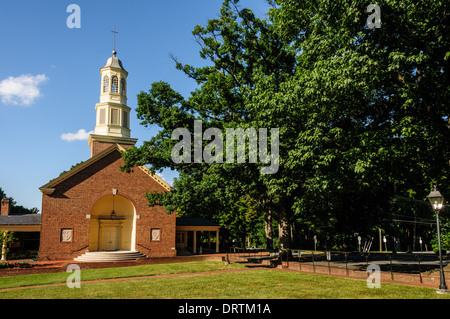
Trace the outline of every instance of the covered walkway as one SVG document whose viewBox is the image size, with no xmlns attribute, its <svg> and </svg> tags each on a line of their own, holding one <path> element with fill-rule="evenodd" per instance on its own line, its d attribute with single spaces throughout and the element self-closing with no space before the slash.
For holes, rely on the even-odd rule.
<svg viewBox="0 0 450 319">
<path fill-rule="evenodd" d="M 218 253 L 219 251 L 219 233 L 220 225 L 210 220 L 205 219 L 201 218 L 189 217 L 182 217 L 176 219 L 176 247 L 177 251 L 180 251 L 188 249 L 191 250 L 194 254 L 199 252 L 199 247 L 201 247 L 201 242 L 199 246 L 200 235 L 206 233 L 207 239 L 207 244 L 208 248 L 211 248 L 211 243 L 213 239 L 215 242 L 215 252 Z"/>
</svg>

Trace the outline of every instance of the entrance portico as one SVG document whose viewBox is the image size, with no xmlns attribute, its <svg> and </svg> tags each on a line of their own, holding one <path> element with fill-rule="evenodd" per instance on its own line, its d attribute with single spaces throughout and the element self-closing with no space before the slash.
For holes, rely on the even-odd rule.
<svg viewBox="0 0 450 319">
<path fill-rule="evenodd" d="M 90 216 L 90 232 L 89 251 L 96 251 L 135 250 L 135 232 L 136 218 L 135 209 L 132 203 L 125 197 L 118 195 L 108 195 L 97 200 L 92 209 Z"/>
</svg>

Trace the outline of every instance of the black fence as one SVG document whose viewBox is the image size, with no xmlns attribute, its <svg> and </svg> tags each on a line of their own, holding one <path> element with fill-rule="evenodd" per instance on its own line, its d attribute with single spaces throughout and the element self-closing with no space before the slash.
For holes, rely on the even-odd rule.
<svg viewBox="0 0 450 319">
<path fill-rule="evenodd" d="M 254 264 L 260 264 L 272 267 L 281 266 L 301 271 L 307 269 L 316 272 L 318 267 L 323 274 L 325 268 L 331 274 L 333 269 L 339 268 L 341 274 L 349 274 L 350 271 L 360 271 L 365 272 L 371 264 L 376 264 L 379 268 L 381 272 L 390 274 L 391 279 L 394 279 L 394 274 L 406 274 L 417 275 L 421 284 L 424 277 L 440 271 L 439 255 L 432 252 L 397 253 L 385 252 L 356 252 L 334 251 L 320 251 L 293 249 L 289 249 L 281 251 L 276 250 L 256 249 L 231 248 L 226 256 L 226 260 L 232 262 L 242 262 Z M 443 267 L 450 263 L 450 256 L 443 255 Z"/>
</svg>

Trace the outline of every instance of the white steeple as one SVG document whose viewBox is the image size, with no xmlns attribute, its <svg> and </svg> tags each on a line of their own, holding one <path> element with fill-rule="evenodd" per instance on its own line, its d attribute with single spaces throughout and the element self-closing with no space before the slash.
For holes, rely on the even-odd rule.
<svg viewBox="0 0 450 319">
<path fill-rule="evenodd" d="M 108 59 L 106 65 L 100 69 L 101 77 L 101 86 L 100 103 L 96 103 L 96 119 L 95 134 L 120 137 L 130 137 L 129 119 L 130 109 L 126 104 L 127 102 L 126 88 L 128 72 L 123 67 L 122 63 L 116 56 L 116 50 L 113 51 L 113 56 Z"/>
<path fill-rule="evenodd" d="M 115 143 L 123 145 L 134 145 L 138 139 L 130 138 L 130 114 L 131 108 L 127 106 L 127 80 L 128 72 L 124 69 L 121 61 L 116 56 L 117 53 L 114 47 L 113 56 L 108 59 L 104 67 L 100 68 L 101 80 L 100 102 L 95 105 L 96 113 L 96 123 L 94 133 L 90 135 L 89 144 L 91 148 L 91 156 L 95 155 L 101 147 L 96 146 L 94 142 L 113 144 Z"/>
</svg>

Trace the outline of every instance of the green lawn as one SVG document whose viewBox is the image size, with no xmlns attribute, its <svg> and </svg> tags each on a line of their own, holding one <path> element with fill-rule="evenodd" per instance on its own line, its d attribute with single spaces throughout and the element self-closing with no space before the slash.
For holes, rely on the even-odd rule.
<svg viewBox="0 0 450 319">
<path fill-rule="evenodd" d="M 409 299 L 450 298 L 450 296 L 436 294 L 435 289 L 383 283 L 379 289 L 374 288 L 368 289 L 365 280 L 328 277 L 328 276 L 288 272 L 271 269 L 260 269 L 235 272 L 190 275 L 161 278 L 138 279 L 93 283 L 82 283 L 80 288 L 69 289 L 66 285 L 21 289 L 0 292 L 0 298 L 17 298 L 30 299 L 34 298 L 69 299 L 73 298 L 80 299 L 108 298 L 133 299 L 149 298 L 176 299 L 213 299 L 217 298 L 230 299 L 297 299 L 306 298 L 310 299 L 329 298 L 374 299 L 396 299 L 405 298 Z M 81 272 L 81 280 L 88 280 L 104 278 L 116 278 L 128 276 L 145 276 L 153 274 L 194 272 L 210 270 L 216 270 L 243 267 L 237 264 L 226 265 L 222 262 L 193 262 L 187 263 L 160 265 L 152 265 L 118 268 L 87 270 Z M 17 277 L 0 278 L 0 286 L 5 287 L 12 287 L 16 281 L 16 286 L 33 285 L 37 283 L 65 282 L 69 273 L 59 273 L 58 274 L 32 275 Z"/>
<path fill-rule="evenodd" d="M 187 262 L 181 263 L 159 264 L 124 267 L 92 269 L 81 270 L 81 280 L 84 281 L 104 279 L 120 278 L 171 274 L 201 272 L 219 270 L 242 268 L 246 267 L 235 263 L 227 265 L 222 262 L 211 262 L 205 261 L 203 262 Z M 65 283 L 70 274 L 65 272 L 41 274 L 18 276 L 0 277 L 0 289 L 16 287 L 20 287 L 58 283 Z"/>
</svg>

